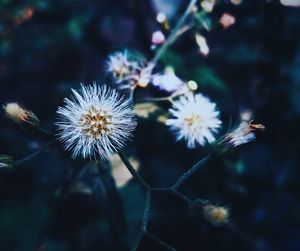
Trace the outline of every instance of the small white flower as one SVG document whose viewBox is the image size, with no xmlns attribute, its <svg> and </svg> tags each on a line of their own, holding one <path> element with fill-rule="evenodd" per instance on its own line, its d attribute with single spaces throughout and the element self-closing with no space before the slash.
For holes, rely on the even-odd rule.
<svg viewBox="0 0 300 251">
<path fill-rule="evenodd" d="M 156 86 L 162 90 L 164 90 L 168 92 L 172 92 L 176 91 L 181 87 L 182 87 L 184 82 L 179 78 L 176 76 L 173 70 L 168 70 L 170 71 L 166 71 L 166 73 L 162 74 L 157 74 L 153 76 L 152 84 L 155 86 Z"/>
<path fill-rule="evenodd" d="M 123 147 L 126 140 L 132 135 L 131 132 L 135 129 L 136 121 L 134 117 L 130 100 L 124 98 L 116 91 L 106 86 L 101 86 L 94 84 L 87 86 L 81 85 L 81 89 L 78 91 L 72 89 L 73 97 L 70 99 L 67 98 L 64 100 L 65 104 L 63 107 L 59 107 L 57 112 L 59 116 L 59 120 L 57 124 L 59 131 L 59 138 L 64 144 L 65 149 L 73 152 L 71 157 L 75 158 L 80 155 L 84 158 L 99 157 L 103 159 L 109 158 L 114 152 Z"/>
<path fill-rule="evenodd" d="M 117 52 L 109 56 L 109 57 L 106 63 L 106 68 L 107 72 L 111 73 L 112 75 L 115 79 L 117 83 L 120 83 L 131 75 L 135 73 L 138 68 L 138 63 L 135 61 L 131 60 L 127 51 L 123 51 L 125 52 Z"/>
<path fill-rule="evenodd" d="M 185 139 L 187 143 L 188 148 L 195 148 L 198 143 L 203 146 L 207 143 L 211 143 L 215 140 L 214 133 L 216 134 L 222 123 L 219 119 L 219 111 L 216 110 L 216 104 L 211 102 L 208 98 L 200 94 L 195 95 L 190 93 L 186 96 L 182 96 L 179 100 L 174 102 L 173 107 L 169 111 L 173 116 L 175 118 L 168 119 L 166 123 L 170 128 L 171 130 L 175 132 L 178 140 Z"/>
</svg>

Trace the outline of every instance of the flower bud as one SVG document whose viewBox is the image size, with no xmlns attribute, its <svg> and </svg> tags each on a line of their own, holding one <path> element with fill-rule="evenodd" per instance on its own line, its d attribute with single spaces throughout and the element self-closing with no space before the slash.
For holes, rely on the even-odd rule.
<svg viewBox="0 0 300 251">
<path fill-rule="evenodd" d="M 201 6 L 204 11 L 209 13 L 212 12 L 215 5 L 215 2 L 217 1 L 213 0 L 205 0 L 201 2 Z"/>
<path fill-rule="evenodd" d="M 156 45 L 160 45 L 164 43 L 165 41 L 165 35 L 160 31 L 155 31 L 154 33 L 153 31 L 152 38 L 152 44 Z"/>
<path fill-rule="evenodd" d="M 208 204 L 203 207 L 203 214 L 206 220 L 207 220 L 212 224 L 216 226 L 221 226 L 225 224 L 229 221 L 229 209 L 225 207 L 220 206 L 216 206 Z"/>
<path fill-rule="evenodd" d="M 231 132 L 222 137 L 214 143 L 215 152 L 219 155 L 225 155 L 227 154 L 235 148 L 237 147 L 255 140 L 256 136 L 255 137 L 255 132 L 259 131 L 263 131 L 265 130 L 265 126 L 261 124 L 253 124 L 252 121 L 248 122 L 249 121 L 244 121 L 240 123 L 238 127 Z"/>
<path fill-rule="evenodd" d="M 221 17 L 219 21 L 221 25 L 222 25 L 224 29 L 228 28 L 234 24 L 235 24 L 236 20 L 234 16 L 230 15 L 231 14 L 224 13 Z"/>
<path fill-rule="evenodd" d="M 200 53 L 204 56 L 207 56 L 209 54 L 210 50 L 206 40 L 205 37 L 204 37 L 198 33 L 195 34 L 195 39 L 197 44 L 199 48 Z"/>
<path fill-rule="evenodd" d="M 13 169 L 14 167 L 14 161 L 12 157 L 8 155 L 0 155 L 0 168 L 4 168 Z"/>
<path fill-rule="evenodd" d="M 39 127 L 40 122 L 38 118 L 33 112 L 26 110 L 23 108 L 17 103 L 7 103 L 3 108 L 8 118 L 9 117 L 11 119 L 16 123 L 20 125 L 28 125 L 32 127 Z"/>
</svg>

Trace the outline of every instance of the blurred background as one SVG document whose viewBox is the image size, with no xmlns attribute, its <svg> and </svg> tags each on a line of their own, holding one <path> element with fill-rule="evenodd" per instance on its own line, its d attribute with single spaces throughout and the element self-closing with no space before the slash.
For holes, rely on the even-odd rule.
<svg viewBox="0 0 300 251">
<path fill-rule="evenodd" d="M 243 147 L 229 158 L 214 161 L 197 173 L 182 186 L 181 191 L 191 199 L 202 198 L 231 208 L 231 219 L 240 230 L 230 231 L 227 227 L 214 227 L 200 215 L 191 215 L 183 204 L 174 197 L 160 195 L 154 196 L 149 229 L 158 237 L 178 250 L 261 250 L 300 251 L 300 171 L 299 167 L 300 125 L 300 9 L 284 5 L 276 0 L 245 0 L 237 5 L 225 0 L 218 3 L 209 17 L 214 26 L 210 32 L 203 32 L 211 51 L 207 58 L 200 54 L 192 31 L 185 34 L 167 51 L 161 62 L 162 68 L 167 64 L 173 67 L 179 77 L 185 80 L 193 79 L 198 83 L 200 91 L 217 103 L 221 113 L 225 132 L 231 121 L 238 123 L 243 112 L 250 111 L 255 121 L 266 125 L 266 131 L 254 142 Z M 158 12 L 165 12 L 172 27 L 188 4 L 188 0 L 84 0 L 0 0 L 0 104 L 15 101 L 39 115 L 43 127 L 53 131 L 57 108 L 70 93 L 70 88 L 78 88 L 80 83 L 111 83 L 105 72 L 105 60 L 110 53 L 126 48 L 138 51 L 147 58 L 151 58 L 155 52 L 151 49 L 151 34 L 162 27 L 155 19 Z M 108 170 L 99 175 L 95 174 L 95 166 L 90 166 L 83 160 L 72 161 L 69 154 L 57 143 L 37 158 L 14 171 L 0 170 L 0 250 L 11 251 L 44 250 L 59 251 L 129 250 L 138 232 L 144 208 L 144 191 L 130 177 L 116 156 L 112 161 L 112 173 L 116 181 L 116 188 Z M 149 183 L 158 186 L 169 186 L 186 170 L 207 153 L 205 149 L 188 150 L 184 143 L 177 143 L 165 126 L 152 120 L 140 119 L 134 139 L 126 149 L 134 164 Z M 47 143 L 45 138 L 23 132 L 1 113 L 0 118 L 0 153 L 12 155 L 18 160 Z M 217 22 L 224 12 L 235 16 L 236 24 L 224 30 Z M 139 250 L 166 250 L 145 236 Z M 81 175 L 72 182 L 63 198 L 58 195 L 69 181 L 73 171 L 83 169 Z M 108 184 L 111 190 L 105 191 L 100 187 L 102 183 Z M 144 93 L 151 95 L 157 94 L 151 90 Z"/>
</svg>

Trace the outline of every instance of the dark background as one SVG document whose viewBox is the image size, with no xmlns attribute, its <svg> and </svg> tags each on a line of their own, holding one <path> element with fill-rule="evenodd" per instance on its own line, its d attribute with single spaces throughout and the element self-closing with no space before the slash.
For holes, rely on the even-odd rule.
<svg viewBox="0 0 300 251">
<path fill-rule="evenodd" d="M 174 67 L 178 75 L 185 80 L 194 79 L 199 85 L 199 90 L 216 102 L 221 112 L 225 131 L 231 119 L 237 124 L 241 110 L 249 109 L 253 112 L 255 121 L 266 125 L 266 130 L 255 142 L 243 147 L 229 158 L 212 162 L 186 182 L 180 190 L 192 199 L 203 198 L 231 208 L 231 219 L 240 229 L 234 232 L 225 227 L 213 227 L 200 216 L 192 216 L 181 202 L 169 196 L 158 195 L 154 197 L 150 226 L 151 231 L 178 250 L 260 250 L 300 251 L 300 213 L 299 164 L 300 62 L 300 9 L 282 6 L 279 1 L 245 0 L 241 5 L 235 6 L 226 1 L 220 2 L 210 16 L 215 24 L 225 11 L 236 17 L 236 24 L 225 31 L 217 25 L 210 33 L 204 32 L 211 50 L 210 54 L 206 59 L 198 53 L 193 31 L 186 34 L 168 51 L 163 60 Z M 158 10 L 165 11 L 165 3 L 170 9 L 170 21 L 173 25 L 189 2 L 181 0 L 109 0 L 22 1 L 18 0 L 0 0 L 0 100 L 2 105 L 13 100 L 38 114 L 44 128 L 53 130 L 57 106 L 61 105 L 64 97 L 70 94 L 70 87 L 78 89 L 80 81 L 87 84 L 93 81 L 111 83 L 104 71 L 104 61 L 111 52 L 125 48 L 136 50 L 150 58 L 154 54 L 150 48 L 152 32 L 160 28 L 154 18 Z M 7 251 L 43 250 L 41 243 L 51 251 L 62 251 L 127 250 L 137 234 L 144 205 L 143 192 L 135 182 L 130 182 L 120 190 L 124 211 L 115 190 L 104 193 L 99 188 L 99 182 L 112 182 L 108 174 L 103 174 L 102 181 L 91 169 L 84 173 L 83 181 L 93 192 L 83 193 L 81 187 L 59 200 L 57 195 L 70 179 L 71 173 L 85 165 L 85 160 L 72 161 L 69 154 L 57 144 L 36 159 L 14 171 L 0 170 L 0 250 Z M 141 174 L 152 184 L 158 186 L 170 186 L 181 173 L 206 154 L 205 149 L 187 150 L 184 143 L 176 143 L 173 137 L 163 125 L 147 120 L 140 120 L 134 139 L 125 150 L 139 159 Z M 46 139 L 25 133 L 6 119 L 3 113 L 0 117 L 0 153 L 12 155 L 18 160 L 46 143 Z M 139 250 L 164 250 L 148 238 L 144 238 Z"/>
</svg>

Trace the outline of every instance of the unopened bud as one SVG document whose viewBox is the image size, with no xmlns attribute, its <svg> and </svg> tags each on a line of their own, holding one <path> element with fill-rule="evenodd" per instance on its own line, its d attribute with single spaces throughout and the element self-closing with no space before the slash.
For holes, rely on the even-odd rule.
<svg viewBox="0 0 300 251">
<path fill-rule="evenodd" d="M 205 0 L 201 2 L 201 6 L 204 11 L 209 13 L 212 12 L 215 4 L 215 0 Z"/>
<path fill-rule="evenodd" d="M 9 103 L 3 107 L 4 110 L 7 116 L 11 119 L 16 123 L 20 125 L 24 125 L 25 124 L 29 125 L 33 127 L 39 127 L 40 122 L 38 118 L 34 113 L 23 108 L 17 103 Z"/>
<path fill-rule="evenodd" d="M 224 13 L 221 17 L 219 21 L 220 23 L 223 27 L 225 29 L 233 25 L 234 23 L 235 25 L 236 20 L 234 16 L 230 15 L 231 14 Z"/>
<path fill-rule="evenodd" d="M 165 42 L 165 38 L 164 34 L 160 31 L 155 31 L 154 33 L 153 31 L 152 38 L 152 43 L 155 45 L 160 45 L 164 43 Z"/>
<path fill-rule="evenodd" d="M 187 82 L 187 84 L 188 88 L 192 91 L 194 91 L 198 89 L 198 85 L 195 81 L 191 80 Z"/>
</svg>

